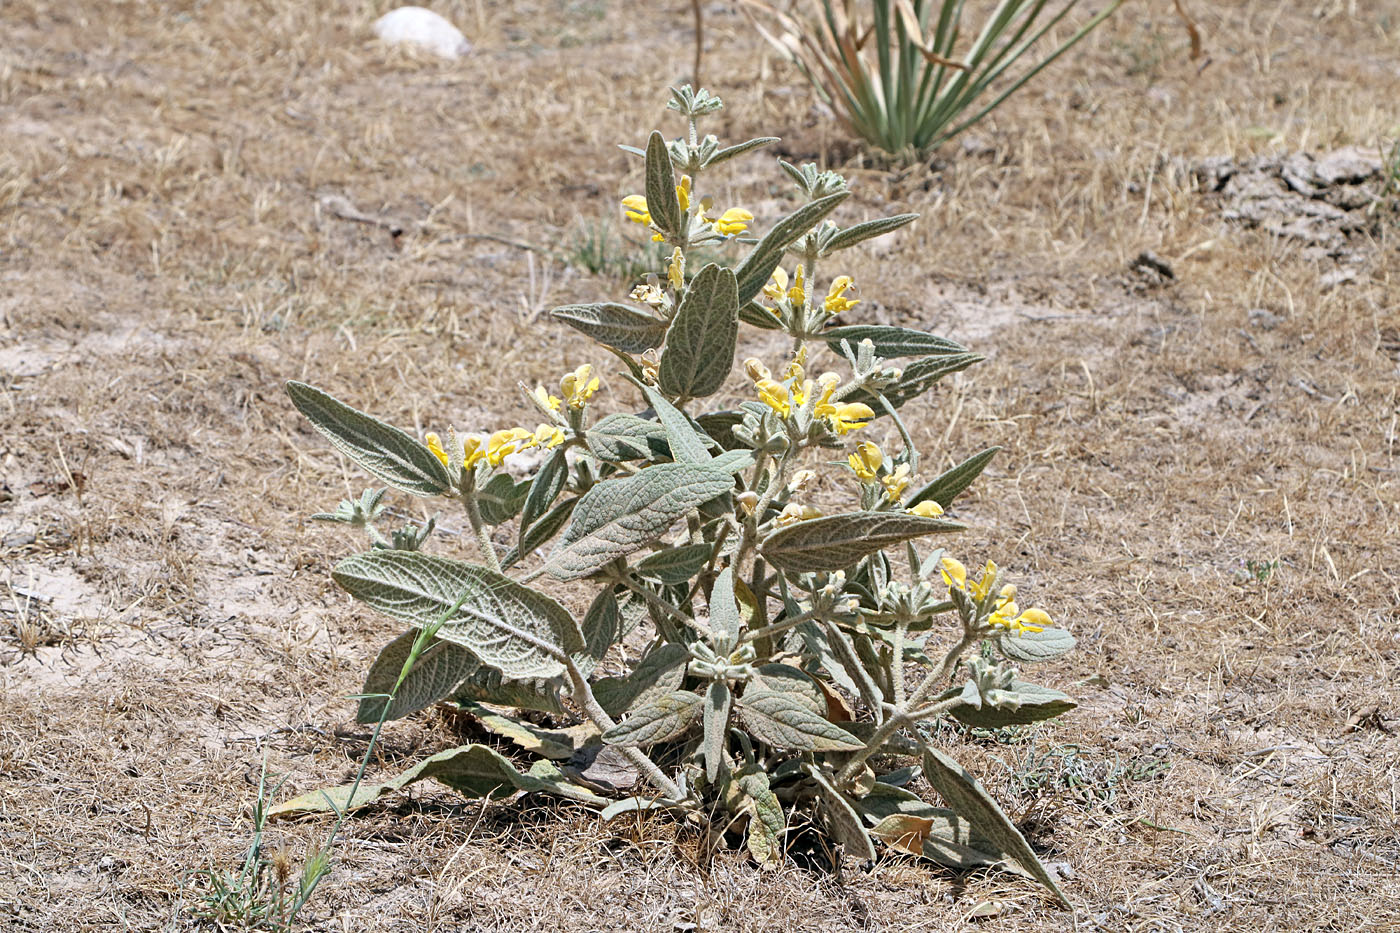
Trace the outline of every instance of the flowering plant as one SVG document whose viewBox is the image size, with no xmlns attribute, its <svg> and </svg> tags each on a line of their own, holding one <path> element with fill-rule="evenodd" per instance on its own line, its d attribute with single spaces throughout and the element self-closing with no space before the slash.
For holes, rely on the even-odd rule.
<svg viewBox="0 0 1400 933">
<path fill-rule="evenodd" d="M 377 531 L 382 488 L 318 517 L 367 529 L 372 548 L 338 562 L 332 576 L 351 596 L 407 625 L 369 667 L 357 718 L 378 726 L 438 702 L 454 704 L 503 741 L 442 751 L 388 781 L 312 792 L 278 806 L 277 814 L 352 809 L 429 776 L 472 797 L 542 792 L 598 806 L 604 818 L 641 809 L 680 811 L 742 829 L 751 856 L 766 866 L 782 860 L 789 826 L 816 824 L 848 854 L 870 861 L 881 846 L 958 867 L 999 864 L 1031 876 L 1062 896 L 1028 844 L 978 782 L 932 741 L 931 725 L 942 718 L 982 729 L 1035 723 L 1075 706 L 1063 693 L 1020 680 L 1016 666 L 1054 659 L 1075 644 L 1040 608 L 1019 609 L 1015 584 L 991 561 L 974 577 L 956 558 L 918 542 L 964 528 L 946 512 L 997 452 L 993 447 L 916 487 L 921 457 L 900 413 L 942 378 L 982 359 L 950 340 L 902 327 L 833 323 L 859 304 L 850 275 L 817 276 L 840 251 L 914 221 L 912 213 L 841 227 L 827 218 L 849 195 L 841 175 L 779 163 L 799 188 L 801 206 L 757 238 L 746 235 L 754 215 L 736 206 L 719 212 L 696 192 L 708 168 L 774 140 L 763 138 L 723 147 L 696 127 L 721 101 L 688 87 L 673 91 L 670 107 L 688 120 L 689 136 L 672 142 L 653 132 L 644 148 L 645 191 L 622 201 L 628 217 L 671 248 L 668 262 L 621 301 L 569 305 L 552 314 L 616 356 L 632 407 L 598 417 L 599 378 L 588 364 L 564 376 L 557 389 L 522 386 L 541 423 L 477 436 L 411 436 L 300 382 L 287 385 L 293 403 L 332 444 L 384 484 L 412 495 L 460 502 L 480 551 L 472 561 L 423 553 L 432 523 L 384 535 Z M 744 360 L 743 402 L 709 411 L 700 403 L 731 391 L 740 324 L 786 334 L 793 351 L 776 373 L 758 357 Z M 576 615 L 540 587 L 582 580 L 596 591 L 585 612 Z M 687 268 L 701 244 L 744 253 L 739 261 Z M 856 504 L 834 510 L 815 494 L 820 472 Z M 544 459 L 524 481 L 502 468 L 527 449 Z M 900 441 L 892 451 L 865 437 L 890 424 Z M 931 805 L 911 789 L 920 774 L 947 806 Z M 845 371 L 808 372 L 823 355 Z"/>
</svg>

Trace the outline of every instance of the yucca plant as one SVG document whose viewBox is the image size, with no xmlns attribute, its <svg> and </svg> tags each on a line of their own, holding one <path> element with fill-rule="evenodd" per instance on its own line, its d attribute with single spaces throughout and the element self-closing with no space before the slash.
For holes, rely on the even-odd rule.
<svg viewBox="0 0 1400 933">
<path fill-rule="evenodd" d="M 1024 62 L 1029 52 L 1079 4 L 1070 0 L 1051 13 L 1049 0 L 998 0 L 969 44 L 965 0 L 807 0 L 808 14 L 797 12 L 795 3 L 785 11 L 760 0 L 745 0 L 748 7 L 759 12 L 754 24 L 773 46 L 800 69 L 845 127 L 875 148 L 903 158 L 924 156 L 980 120 L 1113 13 L 1124 0 L 1113 0 L 1034 65 Z"/>
</svg>

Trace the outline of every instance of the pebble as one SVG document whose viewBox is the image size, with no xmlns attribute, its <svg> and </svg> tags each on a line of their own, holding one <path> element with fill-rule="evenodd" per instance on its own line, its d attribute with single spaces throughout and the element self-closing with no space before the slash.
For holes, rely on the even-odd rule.
<svg viewBox="0 0 1400 933">
<path fill-rule="evenodd" d="M 443 58 L 455 59 L 471 51 L 471 46 L 461 31 L 445 18 L 430 10 L 417 6 L 405 6 L 393 10 L 376 20 L 373 27 L 375 35 L 381 40 L 388 43 L 409 43 L 417 45 Z"/>
</svg>

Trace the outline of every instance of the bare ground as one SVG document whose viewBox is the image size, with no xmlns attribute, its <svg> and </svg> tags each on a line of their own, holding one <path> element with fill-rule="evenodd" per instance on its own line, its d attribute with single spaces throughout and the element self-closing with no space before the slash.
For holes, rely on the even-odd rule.
<svg viewBox="0 0 1400 933">
<path fill-rule="evenodd" d="M 1396 217 L 1381 204 L 1331 252 L 1235 222 L 1187 169 L 1208 156 L 1279 156 L 1394 140 L 1399 25 L 1386 3 L 1271 4 L 1242 0 L 1197 8 L 1207 58 L 1193 61 L 1169 3 L 1136 3 L 927 170 L 844 163 L 857 191 L 845 218 L 916 209 L 924 218 L 853 263 L 865 300 L 853 320 L 896 321 L 964 338 L 990 360 L 944 385 L 915 421 L 945 464 L 994 443 L 1007 447 L 960 512 L 974 527 L 959 551 L 1013 566 L 1082 647 L 1048 676 L 1083 704 L 1063 721 L 998 742 L 984 737 L 957 748 L 1066 879 L 1072 914 L 1008 874 L 957 875 L 910 862 L 761 873 L 734 853 L 705 859 L 698 836 L 661 820 L 602 826 L 585 810 L 526 801 L 480 805 L 427 786 L 352 820 L 309 920 L 332 930 L 954 929 L 973 921 L 1004 930 L 1400 929 L 1398 468 L 1400 333 Z M 681 3 L 439 3 L 476 43 L 476 55 L 451 65 L 376 46 L 366 32 L 379 4 L 10 2 L 0 12 L 0 573 L 0 925 L 15 930 L 181 929 L 199 926 L 200 868 L 238 864 L 262 759 L 296 791 L 346 779 L 366 742 L 345 699 L 393 627 L 358 610 L 329 584 L 328 564 L 358 544 L 305 518 L 365 485 L 292 412 L 279 385 L 303 377 L 407 427 L 490 426 L 526 416 L 514 383 L 545 381 L 588 359 L 587 347 L 537 313 L 553 304 L 614 294 L 620 283 L 565 260 L 581 223 L 616 216 L 616 199 L 640 185 L 635 165 L 613 147 L 663 120 L 661 87 L 683 80 L 690 36 Z M 851 151 L 799 81 L 724 4 L 709 9 L 708 82 L 729 102 L 715 133 L 781 135 L 786 158 L 846 158 Z M 720 202 L 750 204 L 763 222 L 782 210 L 780 174 L 762 158 L 721 179 Z M 384 768 L 459 742 L 458 725 L 433 712 L 391 727 Z M 279 825 L 270 842 L 297 864 L 325 826 Z M 1133 261 L 1146 249 L 1166 260 L 1172 279 Z M 604 405 L 631 405 L 621 384 L 608 385 Z M 346 220 L 345 204 L 384 223 Z"/>
</svg>

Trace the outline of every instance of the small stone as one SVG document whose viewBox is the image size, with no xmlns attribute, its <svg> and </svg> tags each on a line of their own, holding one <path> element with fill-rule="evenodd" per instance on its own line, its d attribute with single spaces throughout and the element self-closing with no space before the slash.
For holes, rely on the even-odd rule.
<svg viewBox="0 0 1400 933">
<path fill-rule="evenodd" d="M 471 46 L 461 31 L 440 15 L 425 8 L 417 6 L 404 6 L 391 11 L 375 21 L 373 28 L 376 36 L 382 41 L 393 44 L 406 43 L 415 44 L 445 59 L 455 59 L 471 51 Z"/>
<path fill-rule="evenodd" d="M 1265 330 L 1272 330 L 1278 327 L 1282 320 L 1278 315 L 1266 309 L 1256 308 L 1248 311 L 1248 320 L 1251 325 Z"/>
<path fill-rule="evenodd" d="M 17 548 L 26 546 L 35 543 L 36 539 L 36 535 L 31 532 L 11 532 L 4 537 L 0 543 L 0 547 L 9 548 Z"/>
<path fill-rule="evenodd" d="M 1345 183 L 1359 183 L 1381 174 L 1383 170 L 1383 163 L 1375 154 L 1367 152 L 1355 146 L 1348 146 L 1328 154 L 1317 160 L 1315 169 L 1318 180 L 1324 185 L 1329 186 Z"/>
</svg>

